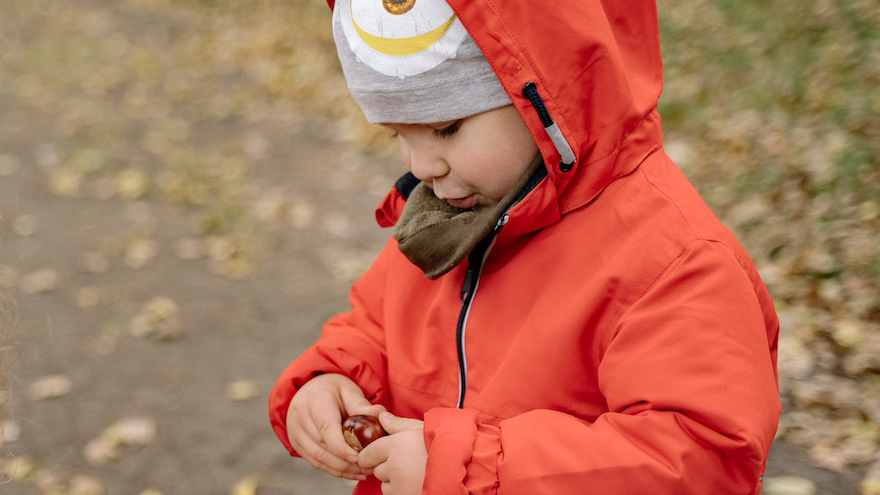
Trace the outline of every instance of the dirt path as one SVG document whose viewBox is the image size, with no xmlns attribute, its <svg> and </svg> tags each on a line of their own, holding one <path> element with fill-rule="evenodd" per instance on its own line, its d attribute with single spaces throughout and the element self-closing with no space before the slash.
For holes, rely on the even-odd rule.
<svg viewBox="0 0 880 495">
<path fill-rule="evenodd" d="M 6 414 L 14 433 L 4 448 L 12 455 L 35 462 L 33 471 L 24 484 L 14 484 L 15 493 L 39 493 L 38 486 L 55 477 L 65 482 L 76 475 L 103 480 L 108 494 L 136 494 L 152 487 L 164 494 L 184 493 L 197 494 L 225 493 L 247 476 L 259 475 L 260 493 L 347 493 L 350 487 L 289 460 L 268 427 L 265 406 L 267 392 L 283 366 L 313 339 L 322 319 L 343 307 L 349 268 L 333 266 L 333 253 L 349 253 L 354 257 L 377 248 L 382 233 L 371 229 L 363 242 L 359 225 L 369 223 L 368 212 L 376 200 L 370 195 L 314 204 L 322 211 L 339 210 L 337 231 L 329 232 L 316 221 L 307 226 L 268 234 L 258 252 L 252 253 L 253 275 L 239 281 L 212 272 L 210 257 L 191 260 L 174 253 L 175 241 L 187 240 L 197 215 L 147 199 L 136 201 L 57 198 L 46 190 L 47 175 L 25 161 L 17 173 L 0 179 L 0 209 L 4 218 L 2 263 L 9 278 L 15 272 L 22 295 L 15 312 L 15 349 L 2 355 L 13 395 L 7 397 Z M 155 423 L 155 436 L 148 434 L 139 448 L 122 446 L 115 461 L 90 463 L 84 449 L 115 421 L 138 416 Z M 179 337 L 163 340 L 153 335 L 140 338 L 132 334 L 133 321 L 156 296 L 172 301 L 179 318 Z M 157 253 L 138 269 L 126 254 L 126 243 L 140 235 L 156 244 Z M 291 145 L 306 163 L 335 146 L 303 134 Z M 32 401 L 33 386 L 49 375 L 69 379 L 70 391 L 46 392 L 55 397 Z M 286 198 L 322 187 L 304 173 L 281 186 Z M 254 180 L 281 181 L 287 165 L 281 161 L 260 168 Z M 152 326 L 177 328 L 170 313 L 156 308 Z M 17 155 L 27 161 L 36 142 L 19 142 Z M 235 393 L 228 390 L 234 384 L 245 390 Z M 25 237 L 15 230 L 30 229 Z"/>
</svg>

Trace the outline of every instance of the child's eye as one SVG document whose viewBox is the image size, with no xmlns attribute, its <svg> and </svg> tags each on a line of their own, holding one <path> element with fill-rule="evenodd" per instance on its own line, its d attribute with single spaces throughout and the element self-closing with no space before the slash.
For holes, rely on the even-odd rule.
<svg viewBox="0 0 880 495">
<path fill-rule="evenodd" d="M 456 133 L 459 129 L 461 125 L 463 120 L 460 119 L 445 127 L 439 128 L 435 128 L 433 131 L 433 135 L 438 138 L 445 138 L 450 136 Z"/>
</svg>

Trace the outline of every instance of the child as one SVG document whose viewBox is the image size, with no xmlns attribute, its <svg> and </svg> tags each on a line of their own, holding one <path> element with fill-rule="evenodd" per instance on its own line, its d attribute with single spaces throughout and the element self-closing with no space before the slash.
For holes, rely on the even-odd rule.
<svg viewBox="0 0 880 495">
<path fill-rule="evenodd" d="M 778 324 L 770 297 L 742 247 L 720 223 L 664 152 L 657 106 L 662 80 L 656 9 L 653 0 L 528 2 L 461 0 L 339 0 L 332 6 L 335 41 L 349 88 L 370 122 L 383 124 L 397 134 L 409 173 L 400 179 L 376 212 L 379 225 L 394 228 L 392 238 L 350 291 L 351 310 L 328 320 L 318 341 L 284 370 L 269 399 L 272 427 L 290 453 L 335 476 L 360 480 L 355 494 L 411 495 L 416 494 L 757 494 L 780 411 L 775 364 Z M 340 425 L 346 415 L 377 415 L 389 434 L 358 453 L 345 444 Z"/>
</svg>

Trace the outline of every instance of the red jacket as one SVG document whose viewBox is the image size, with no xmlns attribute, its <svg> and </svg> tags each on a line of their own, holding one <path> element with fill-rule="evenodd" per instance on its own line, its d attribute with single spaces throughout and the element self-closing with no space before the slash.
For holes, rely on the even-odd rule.
<svg viewBox="0 0 880 495">
<path fill-rule="evenodd" d="M 527 495 L 585 493 L 622 494 L 756 494 L 779 416 L 776 362 L 778 324 L 771 299 L 743 248 L 720 223 L 664 152 L 656 105 L 663 81 L 654 1 L 558 0 L 545 7 L 522 1 L 447 0 L 488 59 L 532 133 L 547 164 L 547 174 L 508 214 L 481 266 L 474 257 L 431 282 L 389 242 L 367 272 L 355 282 L 350 293 L 351 310 L 328 321 L 319 340 L 283 372 L 270 396 L 270 417 L 276 433 L 290 451 L 284 418 L 294 391 L 317 372 L 343 373 L 357 382 L 371 401 L 381 403 L 398 415 L 424 419 L 428 458 L 424 495 L 481 494 Z M 394 224 L 405 201 L 395 188 L 376 212 L 382 226 Z M 374 479 L 359 485 L 356 494 L 380 494 Z M 554 128 L 560 130 L 562 140 L 549 138 Z M 543 121 L 535 109 L 544 103 Z"/>
</svg>

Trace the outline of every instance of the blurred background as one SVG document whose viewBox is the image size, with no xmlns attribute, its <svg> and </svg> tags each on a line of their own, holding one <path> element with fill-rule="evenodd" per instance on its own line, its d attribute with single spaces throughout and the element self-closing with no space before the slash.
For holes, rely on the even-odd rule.
<svg viewBox="0 0 880 495">
<path fill-rule="evenodd" d="M 288 458 L 269 428 L 265 408 L 268 391 L 281 369 L 316 337 L 323 319 L 345 307 L 348 284 L 367 266 L 387 234 L 373 225 L 372 209 L 403 169 L 388 132 L 368 126 L 347 94 L 329 34 L 329 11 L 321 0 L 0 0 L 0 372 L 0 407 L 4 420 L 0 460 L 0 492 L 20 495 L 345 494 L 352 486 Z M 779 364 L 784 413 L 766 477 L 765 495 L 880 495 L 880 90 L 880 4 L 875 0 L 788 2 L 773 0 L 659 1 L 666 84 L 660 107 L 669 151 L 707 201 L 750 251 L 775 299 L 782 325 Z"/>
</svg>

